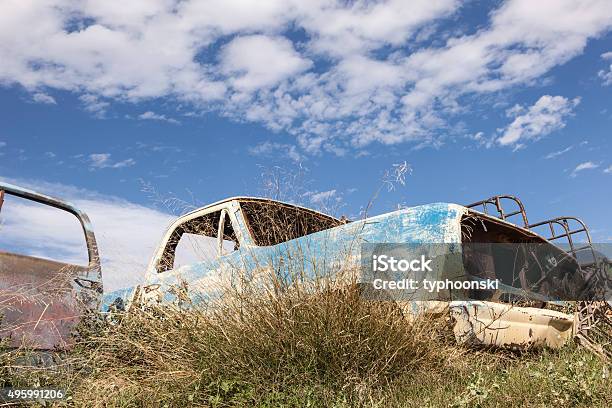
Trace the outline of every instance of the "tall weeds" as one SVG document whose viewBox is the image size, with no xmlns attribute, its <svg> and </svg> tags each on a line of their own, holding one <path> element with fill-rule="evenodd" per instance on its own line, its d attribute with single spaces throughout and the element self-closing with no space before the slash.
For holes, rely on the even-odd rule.
<svg viewBox="0 0 612 408">
<path fill-rule="evenodd" d="M 408 322 L 392 303 L 363 301 L 357 285 L 350 285 L 341 290 L 324 290 L 316 292 L 290 290 L 275 296 L 242 296 L 240 302 L 210 310 L 201 307 L 185 312 L 169 309 L 137 310 L 121 317 L 115 325 L 81 343 L 76 353 L 80 358 L 79 365 L 94 368 L 73 391 L 74 395 L 101 406 L 119 401 L 128 404 L 156 404 L 161 402 L 178 405 L 187 398 L 190 403 L 200 405 L 235 405 L 286 404 L 300 406 L 305 402 L 327 405 L 342 401 L 350 406 L 368 403 L 375 390 L 384 387 L 398 377 L 446 367 L 452 370 L 462 352 L 451 345 L 441 319 L 423 318 Z"/>
</svg>

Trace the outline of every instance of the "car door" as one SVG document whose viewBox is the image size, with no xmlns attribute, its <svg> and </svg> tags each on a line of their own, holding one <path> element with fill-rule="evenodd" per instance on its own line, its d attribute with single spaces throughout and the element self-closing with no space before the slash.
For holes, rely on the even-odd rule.
<svg viewBox="0 0 612 408">
<path fill-rule="evenodd" d="M 97 310 L 102 294 L 101 268 L 94 234 L 87 215 L 66 202 L 6 183 L 0 183 L 0 338 L 11 347 L 26 346 L 30 348 L 42 350 L 69 348 L 73 343 L 73 334 L 82 318 L 89 312 Z"/>
</svg>

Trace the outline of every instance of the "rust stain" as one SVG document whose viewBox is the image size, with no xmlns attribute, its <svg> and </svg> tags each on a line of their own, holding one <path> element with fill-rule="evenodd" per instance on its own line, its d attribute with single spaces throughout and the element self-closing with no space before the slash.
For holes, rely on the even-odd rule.
<svg viewBox="0 0 612 408">
<path fill-rule="evenodd" d="M 101 299 L 102 287 L 100 262 L 94 233 L 87 215 L 67 202 L 5 183 L 0 183 L 0 205 L 4 200 L 6 194 L 66 211 L 76 217 L 81 224 L 87 247 L 89 263 L 85 266 L 74 265 L 0 250 L 0 339 L 6 340 L 10 348 L 25 345 L 34 349 L 45 350 L 60 348 L 69 348 L 73 343 L 73 332 L 85 313 L 91 310 L 96 310 Z"/>
</svg>

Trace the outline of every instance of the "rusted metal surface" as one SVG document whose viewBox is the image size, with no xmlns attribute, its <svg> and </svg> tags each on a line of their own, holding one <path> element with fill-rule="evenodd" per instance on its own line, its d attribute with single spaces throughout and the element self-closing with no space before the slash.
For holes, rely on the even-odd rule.
<svg viewBox="0 0 612 408">
<path fill-rule="evenodd" d="M 212 293 L 218 278 L 234 264 L 243 269 L 256 269 L 266 265 L 285 265 L 291 261 L 287 254 L 295 253 L 305 274 L 326 273 L 320 270 L 311 271 L 315 266 L 303 260 L 314 259 L 326 260 L 315 268 L 342 268 L 359 257 L 359 242 L 435 242 L 460 243 L 464 241 L 463 221 L 472 211 L 453 204 L 433 204 L 415 207 L 346 224 L 325 215 L 320 215 L 322 224 L 316 228 L 301 226 L 294 228 L 295 221 L 304 210 L 279 203 L 264 201 L 285 209 L 291 219 L 276 223 L 284 230 L 276 232 L 273 228 L 264 228 L 268 223 L 269 211 L 257 212 L 257 216 L 249 215 L 251 205 L 261 206 L 261 202 L 246 197 L 219 202 L 177 219 L 171 226 L 152 260 L 144 284 L 133 291 L 122 291 L 105 296 L 105 309 L 118 305 L 129 305 L 131 300 L 137 299 L 143 304 L 163 303 L 182 307 Z M 572 335 L 573 317 L 543 309 L 520 307 L 485 301 L 456 302 L 455 307 L 470 306 L 462 319 L 457 318 L 456 330 L 465 334 L 457 336 L 460 342 L 467 335 L 480 339 L 481 344 L 504 346 L 515 344 L 521 347 L 558 346 Z M 173 264 L 178 241 L 182 232 L 196 232 L 219 237 L 229 235 L 225 228 L 229 225 L 233 227 L 232 237 L 238 241 L 235 252 L 226 255 L 217 240 L 216 256 L 177 268 Z M 479 215 L 478 227 L 487 223 L 487 227 L 482 231 L 473 227 L 470 238 L 477 241 L 500 242 L 527 240 L 546 244 L 546 240 L 535 233 L 491 216 Z M 409 301 L 401 307 L 409 314 L 417 314 L 429 309 L 433 303 L 439 306 L 442 302 Z M 489 325 L 479 326 L 475 323 L 484 318 L 489 318 Z M 502 217 L 506 218 L 515 214 L 505 212 L 500 207 Z"/>
<path fill-rule="evenodd" d="M 595 260 L 595 252 L 593 248 L 591 238 L 588 229 L 583 221 L 575 217 L 564 216 L 528 225 L 527 228 L 532 229 L 542 226 L 547 226 L 551 234 L 545 237 L 550 241 L 555 241 L 563 239 L 567 241 L 569 248 L 568 252 L 575 258 L 578 258 L 578 254 L 582 251 L 589 251 L 591 254 L 593 259 Z M 574 242 L 573 236 L 579 234 L 583 234 L 586 239 L 586 242 L 580 243 Z M 558 233 L 555 229 L 555 226 L 561 227 L 563 233 Z M 577 227 L 572 227 L 571 223 L 577 224 Z"/>
<path fill-rule="evenodd" d="M 0 183 L 0 193 L 10 195 L 53 207 L 71 214 L 76 217 L 81 224 L 88 252 L 88 264 L 84 267 L 0 250 L 0 338 L 7 342 L 9 347 L 27 346 L 34 349 L 47 350 L 59 348 L 69 348 L 73 342 L 72 336 L 82 317 L 92 310 L 96 310 L 102 295 L 102 286 L 100 262 L 94 233 L 87 215 L 64 201 L 5 183 Z"/>
<path fill-rule="evenodd" d="M 612 265 L 608 259 L 597 252 L 594 248 L 588 228 L 584 222 L 578 218 L 569 216 L 564 216 L 530 224 L 528 223 L 524 205 L 519 199 L 513 196 L 496 196 L 466 206 L 472 208 L 482 207 L 487 214 L 487 204 L 495 206 L 499 218 L 505 221 L 510 217 L 521 213 L 525 230 L 540 232 L 547 241 L 561 246 L 564 251 L 575 260 L 582 276 L 587 283 L 586 288 L 592 300 L 582 300 L 574 302 L 575 311 L 573 330 L 574 338 L 581 344 L 598 355 L 608 359 L 612 359 L 612 303 L 609 299 L 612 291 L 612 284 L 611 277 Z M 513 201 L 517 204 L 519 210 L 506 214 L 501 203 L 503 197 Z M 509 326 L 507 330 L 513 331 L 514 324 Z"/>
<path fill-rule="evenodd" d="M 597 266 L 597 259 L 586 224 L 575 218 L 566 216 L 529 225 L 524 204 L 514 196 L 500 195 L 465 206 L 440 203 L 410 208 L 346 224 L 334 218 L 315 211 L 270 200 L 241 197 L 220 201 L 179 218 L 170 228 L 152 260 L 142 285 L 104 295 L 103 303 L 100 263 L 94 234 L 86 215 L 66 202 L 0 182 L 0 209 L 5 193 L 67 211 L 78 219 L 85 235 L 89 260 L 88 266 L 79 266 L 0 251 L 0 337 L 7 338 L 13 348 L 25 343 L 37 349 L 67 348 L 71 343 L 71 335 L 84 314 L 101 306 L 102 311 L 127 308 L 133 300 L 192 305 L 192 296 L 204 293 L 212 276 L 234 265 L 255 270 L 268 262 L 283 265 L 290 260 L 282 258 L 283 251 L 308 248 L 312 259 L 325 259 L 329 267 L 342 268 L 358 259 L 358 242 L 441 242 L 445 243 L 480 242 L 519 242 L 556 243 L 563 239 L 569 244 L 568 254 L 589 273 L 591 265 L 578 262 L 578 253 L 591 250 Z M 507 303 L 501 299 L 490 301 L 473 299 L 467 301 L 435 302 L 439 307 L 444 302 L 455 322 L 455 334 L 459 342 L 474 344 L 521 348 L 545 346 L 559 347 L 574 336 L 585 346 L 601 355 L 610 357 L 612 310 L 608 302 L 574 302 L 578 309 L 575 316 L 544 308 L 544 302 L 538 307 L 525 307 Z M 211 260 L 175 268 L 174 253 L 182 233 L 216 236 L 215 255 Z M 428 309 L 416 301 L 404 305 L 405 310 L 416 314 Z M 277 231 L 264 226 L 281 215 L 283 228 Z M 548 227 L 551 235 L 542 237 L 532 229 Z M 249 208 L 265 208 L 272 206 L 278 210 L 258 213 Z M 578 234 L 586 234 L 586 243 L 577 243 L 573 238 Z M 510 223 L 511 217 L 520 217 L 521 226 Z M 509 211 L 503 207 L 507 201 L 517 208 Z M 224 248 L 224 241 L 233 242 L 234 248 Z M 314 265 L 303 263 L 305 274 Z M 209 217 L 212 221 L 210 225 L 199 222 Z M 330 261 L 342 253 L 340 263 Z M 474 212 L 479 207 L 484 213 Z M 495 211 L 489 215 L 491 205 Z"/>
<path fill-rule="evenodd" d="M 523 225 L 526 228 L 529 224 L 524 206 L 520 198 L 510 195 L 497 195 L 484 200 L 483 200 L 466 205 L 467 208 L 482 208 L 484 214 L 489 214 L 489 207 L 493 206 L 499 218 L 505 221 L 509 221 L 509 219 L 515 216 L 520 215 L 522 219 Z M 518 209 L 508 212 L 504 208 L 503 202 L 512 202 L 516 205 Z"/>
<path fill-rule="evenodd" d="M 553 244 L 563 236 L 570 239 L 578 232 L 589 233 L 584 223 L 577 229 L 565 228 L 566 234 L 554 234 L 547 238 L 530 229 L 525 207 L 517 197 L 505 195 L 492 197 L 467 206 L 439 203 L 409 208 L 346 224 L 323 214 L 311 212 L 301 220 L 311 217 L 320 219 L 321 224 L 300 227 L 295 221 L 306 209 L 272 201 L 241 197 L 225 200 L 197 210 L 178 219 L 171 225 L 150 263 L 143 284 L 133 288 L 105 294 L 102 311 L 129 308 L 133 302 L 142 306 L 160 303 L 188 307 L 212 294 L 220 278 L 237 266 L 241 274 L 246 275 L 269 268 L 288 268 L 291 262 L 297 262 L 304 275 L 326 273 L 315 268 L 343 269 L 359 259 L 358 247 L 362 242 L 433 243 L 534 243 L 567 256 L 573 268 L 581 268 L 575 254 L 582 248 L 574 246 L 567 253 Z M 525 305 L 499 296 L 493 300 L 475 299 L 464 301 L 407 301 L 401 308 L 408 314 L 449 311 L 455 322 L 454 330 L 458 341 L 464 343 L 525 349 L 533 347 L 560 347 L 576 335 L 585 344 L 601 345 L 594 334 L 609 333 L 609 314 L 601 314 L 602 308 L 584 307 L 576 314 L 564 313 L 550 309 L 546 297 L 529 298 Z M 209 259 L 178 266 L 174 262 L 178 241 L 183 233 L 198 233 L 216 238 L 215 254 Z M 265 203 L 289 209 L 291 219 L 280 223 L 284 227 L 281 232 L 264 226 L 268 223 L 265 212 L 255 217 L 248 214 L 250 205 Z M 223 240 L 236 241 L 233 251 L 224 252 Z M 475 210 L 480 206 L 486 212 L 492 205 L 496 211 L 486 215 Z M 573 302 L 551 302 L 551 307 L 564 307 Z M 503 207 L 507 201 L 518 209 L 508 211 Z M 509 222 L 512 217 L 520 218 L 521 226 Z M 570 217 L 563 217 L 552 221 L 564 223 Z M 551 221 L 531 225 L 535 228 Z M 287 254 L 299 255 L 292 259 Z M 515 292 L 501 292 L 511 295 Z"/>
</svg>

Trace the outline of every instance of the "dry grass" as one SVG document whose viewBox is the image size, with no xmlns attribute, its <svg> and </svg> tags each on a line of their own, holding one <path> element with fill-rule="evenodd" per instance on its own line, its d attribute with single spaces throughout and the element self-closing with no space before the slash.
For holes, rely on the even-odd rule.
<svg viewBox="0 0 612 408">
<path fill-rule="evenodd" d="M 69 388 L 73 404 L 81 406 L 180 406 L 186 403 L 202 406 L 231 406 L 278 405 L 301 406 L 308 401 L 317 406 L 340 405 L 371 405 L 375 390 L 383 389 L 399 377 L 444 367 L 449 370 L 461 365 L 460 357 L 464 352 L 452 346 L 443 320 L 431 318 L 408 322 L 392 303 L 363 301 L 357 285 L 350 285 L 341 290 L 323 289 L 318 291 L 288 290 L 276 295 L 241 295 L 239 301 L 227 301 L 213 310 L 198 308 L 185 312 L 167 308 L 137 309 L 97 328 L 95 332 L 81 341 L 71 355 L 64 358 L 70 365 L 37 379 L 38 383 L 57 384 Z M 4 372 L 12 385 L 24 385 L 41 373 L 4 367 Z M 5 363 L 15 358 L 18 352 L 3 355 Z"/>
<path fill-rule="evenodd" d="M 25 349 L 0 353 L 0 386 L 27 387 L 55 387 L 67 389 L 71 399 L 58 404 L 82 407 L 174 407 L 191 406 L 214 407 L 305 407 L 388 407 L 609 406 L 610 380 L 605 376 L 607 365 L 589 353 L 571 346 L 560 351 L 516 355 L 466 349 L 456 346 L 446 317 L 423 316 L 407 319 L 392 302 L 366 301 L 360 294 L 360 286 L 345 280 L 323 279 L 307 287 L 273 277 L 261 286 L 269 290 L 227 291 L 221 302 L 213 307 L 199 306 L 187 311 L 165 308 L 136 309 L 104 321 L 94 320 L 83 326 L 78 346 L 69 354 L 61 354 L 61 363 L 52 369 L 24 367 L 24 361 L 31 361 Z M 404 163 L 400 176 L 408 170 Z"/>
<path fill-rule="evenodd" d="M 154 406 L 251 407 L 474 407 L 573 406 L 588 407 L 611 406 L 609 366 L 585 350 L 571 346 L 559 351 L 532 352 L 519 355 L 463 348 L 456 345 L 445 317 L 422 316 L 416 319 L 406 318 L 392 302 L 365 301 L 357 284 L 342 284 L 329 278 L 307 287 L 274 280 L 263 290 L 231 291 L 213 307 L 200 306 L 187 311 L 167 308 L 134 309 L 106 320 L 88 320 L 76 348 L 69 354 L 60 355 L 52 369 L 26 367 L 36 355 L 20 349 L 0 354 L 0 387 L 53 387 L 67 389 L 71 399 L 57 404 L 81 407 L 150 407 Z"/>
<path fill-rule="evenodd" d="M 63 356 L 63 363 L 51 370 L 16 368 L 23 359 L 24 350 L 1 354 L 0 386 L 54 386 L 68 389 L 71 399 L 65 404 L 87 407 L 126 406 L 131 407 L 178 406 L 291 406 L 338 407 L 371 406 L 385 407 L 440 406 L 470 407 L 477 406 L 605 406 L 611 390 L 609 379 L 605 377 L 606 364 L 575 346 L 556 352 L 531 353 L 520 356 L 465 349 L 455 346 L 444 318 L 423 317 L 408 321 L 392 303 L 362 300 L 357 284 L 339 290 L 328 287 L 316 291 L 288 290 L 276 295 L 247 294 L 212 310 L 198 308 L 185 312 L 167 308 L 138 309 L 97 326 L 92 334 L 82 340 L 71 354 Z"/>
<path fill-rule="evenodd" d="M 370 405 L 373 391 L 385 387 L 395 379 L 406 374 L 452 366 L 460 363 L 458 358 L 463 352 L 452 346 L 441 327 L 445 321 L 429 319 L 408 323 L 393 305 L 380 302 L 368 302 L 361 299 L 357 285 L 344 290 L 309 293 L 294 291 L 278 296 L 264 298 L 242 299 L 241 308 L 223 308 L 210 312 L 194 310 L 185 313 L 169 310 L 140 311 L 124 316 L 116 326 L 107 328 L 106 332 L 81 344 L 80 354 L 86 358 L 83 365 L 96 368 L 73 391 L 75 396 L 85 397 L 82 405 L 90 405 L 94 400 L 99 406 L 114 404 L 156 405 L 160 402 L 179 406 L 187 400 L 196 405 L 228 406 L 283 405 L 301 406 L 304 401 L 311 401 L 320 407 L 343 401 L 347 405 Z"/>
</svg>

